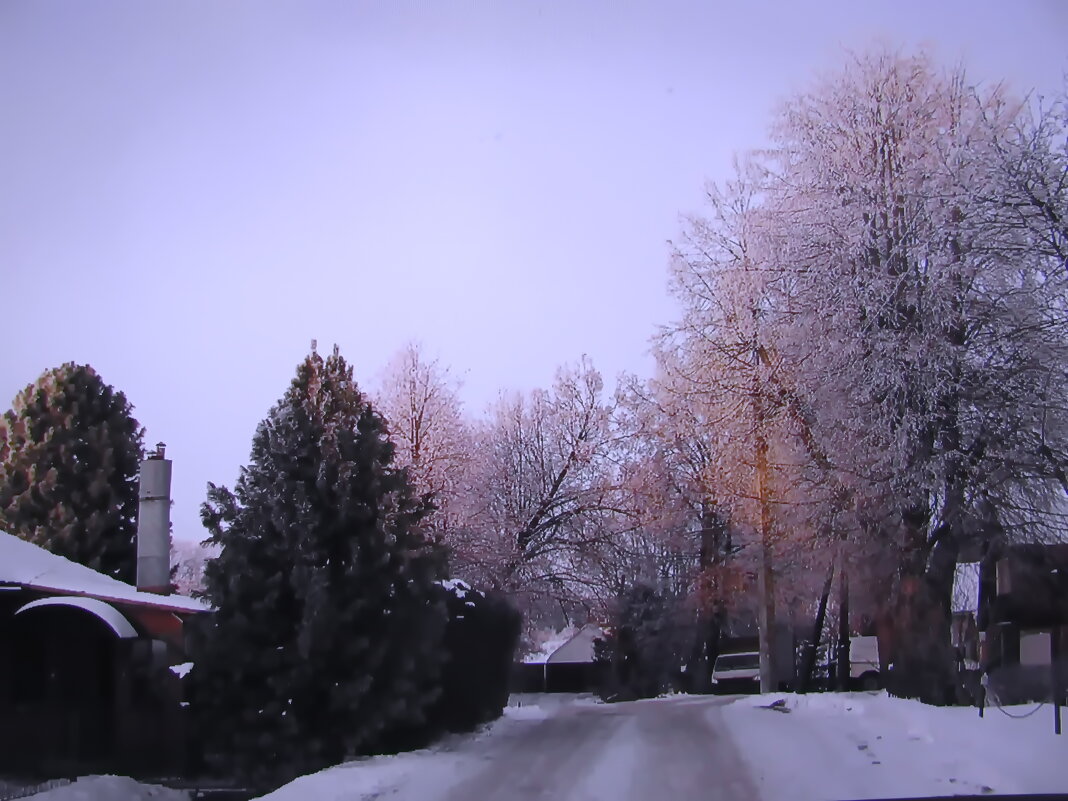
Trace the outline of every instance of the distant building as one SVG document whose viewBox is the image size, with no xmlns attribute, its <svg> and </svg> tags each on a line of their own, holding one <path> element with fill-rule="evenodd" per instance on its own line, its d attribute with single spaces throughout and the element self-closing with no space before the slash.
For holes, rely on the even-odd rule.
<svg viewBox="0 0 1068 801">
<path fill-rule="evenodd" d="M 594 647 L 595 641 L 605 636 L 604 629 L 594 624 L 588 624 L 580 629 L 571 637 L 547 655 L 516 665 L 514 671 L 514 690 L 520 692 L 591 692 L 596 688 L 598 675 Z"/>
<path fill-rule="evenodd" d="M 991 686 L 1003 702 L 1048 698 L 1053 662 L 1059 663 L 1063 674 L 1068 666 L 1068 544 L 1021 544 L 994 549 L 980 561 L 958 565 L 953 600 L 953 639 L 963 671 L 989 674 Z"/>
</svg>

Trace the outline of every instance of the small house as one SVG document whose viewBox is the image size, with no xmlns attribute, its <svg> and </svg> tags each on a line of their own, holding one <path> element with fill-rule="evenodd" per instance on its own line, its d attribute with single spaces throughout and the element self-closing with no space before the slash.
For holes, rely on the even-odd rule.
<svg viewBox="0 0 1068 801">
<path fill-rule="evenodd" d="M 0 532 L 0 771 L 46 777 L 92 772 L 175 775 L 185 768 L 186 727 L 181 678 L 189 671 L 185 649 L 184 627 L 189 618 L 209 611 L 208 605 L 194 598 L 168 594 L 169 463 L 146 467 L 142 464 L 142 496 L 138 534 L 138 587 L 119 581 L 4 532 Z M 155 487 L 144 478 L 164 475 L 165 481 Z M 162 449 L 149 461 L 162 460 Z"/>
<path fill-rule="evenodd" d="M 0 532 L 0 766 L 7 770 L 51 774 L 120 769 L 129 772 L 174 772 L 182 767 L 184 743 L 180 679 L 185 659 L 183 625 L 187 617 L 207 611 L 203 602 L 190 598 L 148 593 L 63 558 L 6 533 Z"/>
<path fill-rule="evenodd" d="M 595 660 L 594 642 L 605 636 L 603 629 L 594 623 L 582 627 L 569 638 L 550 652 L 516 665 L 513 674 L 513 690 L 520 692 L 592 692 L 598 684 L 598 666 Z"/>
<path fill-rule="evenodd" d="M 984 566 L 981 582 L 978 628 L 986 633 L 982 657 L 995 688 L 1000 687 L 1004 701 L 1048 698 L 1053 665 L 1060 664 L 1062 690 L 1065 680 L 1065 664 L 1068 660 L 1068 544 L 1045 545 L 1031 544 L 1011 546 L 991 555 Z"/>
</svg>

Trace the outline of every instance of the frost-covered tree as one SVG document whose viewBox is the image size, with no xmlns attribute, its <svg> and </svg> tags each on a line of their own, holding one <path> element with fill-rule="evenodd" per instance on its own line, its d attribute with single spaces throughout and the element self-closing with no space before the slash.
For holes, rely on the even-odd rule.
<svg viewBox="0 0 1068 801">
<path fill-rule="evenodd" d="M 249 465 L 243 468 L 234 491 L 212 485 L 201 516 L 220 555 L 207 563 L 205 596 L 217 610 L 194 638 L 196 706 L 209 750 L 236 760 L 241 771 L 283 778 L 338 762 L 347 755 L 371 749 L 391 731 L 418 726 L 435 696 L 445 618 L 442 593 L 435 583 L 443 577 L 443 556 L 421 527 L 428 506 L 414 494 L 405 471 L 393 465 L 393 449 L 382 418 L 356 386 L 350 368 L 336 349 L 326 360 L 312 352 L 299 367 L 290 388 L 256 430 Z"/>
<path fill-rule="evenodd" d="M 687 679 L 704 688 L 721 633 L 746 633 L 753 620 L 752 576 L 757 567 L 754 561 L 754 540 L 749 529 L 739 527 L 732 518 L 737 505 L 716 477 L 729 427 L 710 418 L 702 393 L 670 368 L 670 354 L 660 351 L 658 376 L 647 382 L 627 381 L 621 394 L 618 414 L 620 430 L 626 434 L 622 460 L 623 488 L 632 526 L 621 532 L 616 544 L 630 550 L 638 564 L 625 571 L 627 589 L 641 582 L 664 589 L 677 598 L 683 598 L 691 616 L 692 653 L 688 660 Z"/>
<path fill-rule="evenodd" d="M 886 566 L 866 584 L 885 588 L 899 630 L 897 667 L 932 699 L 945 689 L 944 658 L 953 567 L 962 548 L 977 548 L 1004 536 L 1042 536 L 1051 530 L 1051 503 L 1061 487 L 1068 435 L 1068 347 L 1063 239 L 1066 163 L 1053 111 L 1034 115 L 999 87 L 984 91 L 971 87 L 964 72 L 939 70 L 929 58 L 882 51 L 856 58 L 846 69 L 784 105 L 773 126 L 773 147 L 752 158 L 738 183 L 713 192 L 709 216 L 690 223 L 674 282 L 685 312 L 670 334 L 698 384 L 716 388 L 722 405 L 747 398 L 763 427 L 772 475 L 792 476 L 773 497 L 779 514 L 802 509 L 813 537 L 829 535 L 868 566 Z M 723 462 L 741 475 L 758 465 L 740 454 Z"/>
<path fill-rule="evenodd" d="M 869 505 L 860 515 L 868 534 L 886 537 L 899 554 L 897 617 L 910 636 L 902 636 L 898 664 L 939 681 L 930 657 L 946 645 L 953 568 L 962 547 L 1010 535 L 1042 536 L 1054 494 L 1063 491 L 1055 479 L 1068 445 L 1068 323 L 1064 266 L 1047 227 L 1017 224 L 1022 210 L 1007 189 L 1017 181 L 1011 169 L 1032 158 L 1025 106 L 998 88 L 983 92 L 969 85 L 964 72 L 940 72 L 925 58 L 881 53 L 863 60 L 826 85 L 788 105 L 777 129 L 776 169 L 784 173 L 777 214 L 785 222 L 774 252 L 791 267 L 793 308 L 803 310 L 784 326 L 800 341 L 824 346 L 805 348 L 804 396 L 818 410 L 816 435 L 834 447 L 844 472 L 865 477 L 857 499 Z"/>
<path fill-rule="evenodd" d="M 429 498 L 435 508 L 426 525 L 444 542 L 448 543 L 452 532 L 463 522 L 458 497 L 462 484 L 462 478 L 471 457 L 471 436 L 459 396 L 459 384 L 440 360 L 427 357 L 419 344 L 409 343 L 391 361 L 386 369 L 378 395 L 378 405 L 388 424 L 391 438 L 396 448 L 395 464 L 406 468 L 416 492 Z"/>
<path fill-rule="evenodd" d="M 202 593 L 204 589 L 204 574 L 207 561 L 218 553 L 201 542 L 176 540 L 172 539 L 170 549 L 171 583 L 177 593 L 188 595 Z"/>
<path fill-rule="evenodd" d="M 475 432 L 475 457 L 466 479 L 467 526 L 454 549 L 456 570 L 475 581 L 519 595 L 529 620 L 537 618 L 537 609 L 551 602 L 591 604 L 599 589 L 589 566 L 613 531 L 610 519 L 618 512 L 617 483 L 611 458 L 615 443 L 610 402 L 604 399 L 602 378 L 586 358 L 577 366 L 559 369 L 552 390 L 502 396 Z"/>
<path fill-rule="evenodd" d="M 136 523 L 138 504 L 138 475 L 142 452 L 143 430 L 132 414 L 132 407 L 122 392 L 105 383 L 91 366 L 69 363 L 47 371 L 16 396 L 11 409 L 0 418 L 0 528 L 60 555 L 132 584 L 136 571 Z"/>
</svg>

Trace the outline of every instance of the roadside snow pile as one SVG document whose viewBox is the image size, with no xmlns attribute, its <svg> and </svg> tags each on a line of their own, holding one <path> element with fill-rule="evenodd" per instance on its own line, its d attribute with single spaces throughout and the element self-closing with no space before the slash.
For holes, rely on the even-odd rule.
<svg viewBox="0 0 1068 801">
<path fill-rule="evenodd" d="M 351 801 L 376 798 L 387 791 L 414 781 L 431 788 L 439 783 L 448 784 L 450 776 L 454 776 L 458 768 L 458 757 L 440 751 L 422 750 L 391 755 L 372 757 L 346 763 L 298 778 L 267 795 L 261 797 L 260 801 L 305 801 L 310 798 L 319 801 Z"/>
<path fill-rule="evenodd" d="M 429 799 L 441 797 L 443 788 L 450 788 L 485 765 L 486 757 L 474 743 L 485 738 L 515 731 L 550 717 L 555 712 L 532 703 L 505 708 L 503 717 L 484 726 L 473 733 L 451 735 L 427 749 L 358 759 L 301 777 L 256 800 L 261 801 L 368 801 L 387 795 L 398 798 Z"/>
<path fill-rule="evenodd" d="M 510 693 L 506 708 L 523 707 L 539 707 L 546 710 L 556 711 L 561 707 L 566 707 L 593 705 L 602 705 L 603 703 L 594 693 Z"/>
<path fill-rule="evenodd" d="M 71 783 L 35 794 L 29 797 L 35 801 L 189 801 L 189 794 L 186 792 L 149 784 L 142 784 L 128 777 L 108 775 L 82 777 Z"/>
<path fill-rule="evenodd" d="M 535 705 L 525 705 L 523 706 L 507 706 L 503 711 L 504 716 L 512 719 L 521 720 L 541 720 L 549 717 L 550 712 L 542 707 Z"/>
<path fill-rule="evenodd" d="M 752 696 L 734 702 L 722 710 L 731 734 L 766 801 L 783 799 L 874 798 L 964 794 L 1064 792 L 1068 787 L 1068 771 L 1063 763 L 1068 737 L 1053 734 L 1052 710 L 1049 706 L 1024 719 L 1013 719 L 992 707 L 981 720 L 975 708 L 929 706 L 916 701 L 891 698 L 884 693 L 828 693 L 799 696 L 788 694 Z M 1034 706 L 1008 708 L 1013 715 L 1026 714 Z"/>
</svg>

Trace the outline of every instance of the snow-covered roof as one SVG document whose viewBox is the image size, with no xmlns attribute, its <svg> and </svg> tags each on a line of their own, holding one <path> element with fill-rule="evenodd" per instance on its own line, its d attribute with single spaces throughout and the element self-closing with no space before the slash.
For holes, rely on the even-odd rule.
<svg viewBox="0 0 1068 801">
<path fill-rule="evenodd" d="M 604 637 L 604 632 L 598 625 L 588 624 L 581 629 L 570 639 L 551 654 L 546 661 L 553 664 L 564 663 L 589 663 L 594 661 L 594 641 Z"/>
<path fill-rule="evenodd" d="M 532 652 L 523 657 L 522 662 L 529 664 L 544 664 L 550 655 L 575 636 L 579 629 L 573 626 L 568 626 L 560 631 L 543 630 L 536 647 Z"/>
<path fill-rule="evenodd" d="M 0 584 L 11 584 L 44 591 L 95 598 L 120 603 L 153 607 L 176 612 L 202 612 L 211 609 L 205 602 L 181 595 L 162 595 L 140 591 L 132 586 L 50 552 L 36 545 L 4 532 L 0 531 Z"/>
<path fill-rule="evenodd" d="M 137 632 L 129 621 L 114 607 L 100 599 L 81 596 L 75 597 L 55 597 L 43 598 L 29 603 L 20 608 L 15 614 L 17 615 L 37 608 L 55 606 L 68 606 L 82 609 L 94 615 L 110 627 L 119 638 L 126 639 L 137 637 Z"/>
</svg>

